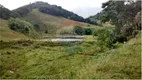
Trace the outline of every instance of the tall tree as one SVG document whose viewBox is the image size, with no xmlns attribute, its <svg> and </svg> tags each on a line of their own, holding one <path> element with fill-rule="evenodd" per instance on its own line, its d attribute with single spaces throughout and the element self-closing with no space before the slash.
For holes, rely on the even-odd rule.
<svg viewBox="0 0 142 80">
<path fill-rule="evenodd" d="M 140 13 L 138 14 L 141 14 L 141 1 L 136 0 L 120 1 L 113 1 L 111 0 L 107 2 L 102 4 L 102 8 L 104 8 L 103 12 L 104 14 L 101 19 L 101 21 L 105 22 L 108 21 L 109 21 L 117 27 L 115 29 L 117 34 L 122 34 L 126 36 L 128 36 L 132 35 L 132 32 L 137 29 L 139 28 L 136 28 L 135 19 L 135 18 L 139 11 Z"/>
</svg>

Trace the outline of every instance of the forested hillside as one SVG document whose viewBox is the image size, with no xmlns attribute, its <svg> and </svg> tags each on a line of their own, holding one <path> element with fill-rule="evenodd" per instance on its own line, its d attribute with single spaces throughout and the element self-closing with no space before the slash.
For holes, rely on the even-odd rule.
<svg viewBox="0 0 142 80">
<path fill-rule="evenodd" d="M 3 5 L 0 4 L 0 18 L 5 19 L 9 19 L 11 16 L 11 11 L 3 6 Z"/>
<path fill-rule="evenodd" d="M 84 17 L 79 16 L 76 14 L 72 12 L 66 10 L 59 6 L 53 5 L 51 5 L 45 2 L 37 1 L 39 2 L 32 3 L 28 5 L 26 5 L 12 11 L 12 16 L 15 17 L 22 17 L 26 15 L 34 9 L 39 9 L 40 13 L 41 12 L 55 16 L 58 16 L 66 18 L 73 20 L 80 21 L 80 22 L 84 22 L 86 21 L 82 18 Z"/>
<path fill-rule="evenodd" d="M 93 16 L 88 17 L 87 19 L 88 19 L 93 22 L 95 23 L 96 21 L 99 25 L 101 23 L 99 22 L 104 22 L 109 21 L 113 24 L 117 24 L 121 23 L 120 24 L 122 23 L 122 27 L 127 21 L 133 23 L 138 22 L 138 20 L 139 19 L 135 20 L 137 15 L 137 18 L 139 14 L 140 16 L 141 14 L 141 1 L 139 0 L 132 1 L 134 0 L 128 1 L 112 1 L 110 0 L 110 1 L 103 3 L 102 6 L 103 10 L 95 15 Z"/>
<path fill-rule="evenodd" d="M 114 36 L 111 38 L 114 38 L 114 42 L 116 39 L 116 41 L 121 42 L 126 41 L 135 36 L 140 29 L 141 31 L 141 1 L 137 0 L 133 1 L 134 0 L 130 1 L 112 1 L 110 0 L 110 1 L 103 3 L 102 6 L 103 10 L 99 13 L 94 16 L 89 17 L 88 19 L 92 20 L 90 21 L 98 22 L 98 24 L 103 24 L 101 23 L 109 22 L 114 25 L 115 25 L 115 29 L 111 35 Z"/>
</svg>

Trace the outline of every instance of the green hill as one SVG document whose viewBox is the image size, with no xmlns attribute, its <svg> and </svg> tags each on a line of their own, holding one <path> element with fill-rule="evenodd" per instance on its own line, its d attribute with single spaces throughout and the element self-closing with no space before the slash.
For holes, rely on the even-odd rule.
<svg viewBox="0 0 142 80">
<path fill-rule="evenodd" d="M 53 34 L 55 34 L 60 28 L 64 27 L 79 26 L 84 26 L 88 24 L 86 23 L 84 23 L 71 20 L 61 17 L 57 16 L 55 16 L 47 14 L 41 12 L 37 9 L 33 9 L 32 11 L 25 16 L 23 17 L 22 18 L 28 21 L 33 24 L 34 27 L 36 31 L 44 33 L 47 29 L 48 33 Z"/>
<path fill-rule="evenodd" d="M 85 22 L 85 19 L 83 17 L 79 16 L 76 14 L 72 12 L 66 10 L 59 6 L 53 5 L 51 5 L 45 2 L 39 1 L 37 1 L 37 2 L 26 5 L 18 8 L 12 11 L 13 18 L 14 17 L 19 17 L 27 15 L 28 13 L 34 9 L 37 9 L 35 8 L 39 9 L 40 12 L 48 14 L 55 16 L 63 17 L 66 18 L 78 21 L 83 22 Z"/>
<path fill-rule="evenodd" d="M 61 29 L 65 27 L 82 26 L 84 26 L 88 24 L 86 23 L 81 22 L 70 20 L 72 19 L 67 19 L 67 18 L 61 15 L 59 16 L 48 13 L 42 12 L 41 13 L 40 8 L 47 6 L 51 8 L 53 8 L 53 10 L 57 8 L 59 9 L 58 12 L 55 13 L 60 14 L 62 11 L 68 14 L 69 13 L 73 15 L 77 15 L 73 13 L 72 13 L 61 8 L 58 7 L 60 6 L 51 5 L 47 3 L 42 2 L 38 2 L 34 3 L 27 5 L 21 7 L 12 11 L 8 10 L 8 9 L 2 6 L 0 8 L 0 13 L 2 13 L 1 19 L 3 24 L 6 24 L 1 26 L 5 29 L 5 31 L 11 30 L 8 27 L 8 21 L 7 21 L 10 17 L 14 17 L 18 18 L 17 17 L 21 19 L 25 20 L 31 23 L 32 23 L 33 26 L 36 31 L 41 35 L 45 33 L 46 32 L 48 34 L 55 34 L 59 32 L 60 30 Z M 2 30 L 1 35 L 3 38 L 3 39 L 7 37 L 8 39 L 8 36 L 4 36 L 6 32 L 3 32 Z M 13 36 L 12 34 L 11 38 Z M 77 18 L 79 19 L 78 16 Z M 7 34 L 9 33 L 8 31 Z"/>
</svg>

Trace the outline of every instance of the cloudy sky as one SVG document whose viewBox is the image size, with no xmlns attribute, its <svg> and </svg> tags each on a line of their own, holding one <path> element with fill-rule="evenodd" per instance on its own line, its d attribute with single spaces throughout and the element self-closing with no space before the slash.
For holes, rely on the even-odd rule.
<svg viewBox="0 0 142 80">
<path fill-rule="evenodd" d="M 0 0 L 0 4 L 11 10 L 12 10 L 24 5 L 35 2 L 36 1 L 41 1 L 48 2 L 50 4 L 54 4 L 60 6 L 64 7 L 63 8 L 73 12 L 85 18 L 95 14 L 101 11 L 102 10 L 101 5 L 102 3 L 107 1 L 109 0 Z"/>
</svg>

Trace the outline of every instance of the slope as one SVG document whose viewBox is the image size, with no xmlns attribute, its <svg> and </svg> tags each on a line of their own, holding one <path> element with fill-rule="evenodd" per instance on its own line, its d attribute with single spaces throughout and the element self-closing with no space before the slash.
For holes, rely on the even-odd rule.
<svg viewBox="0 0 142 80">
<path fill-rule="evenodd" d="M 142 48 L 141 41 L 142 37 L 141 39 L 142 32 L 140 32 L 137 36 L 132 39 L 124 44 L 119 48 L 112 50 L 109 51 L 98 55 L 99 56 L 98 59 L 95 60 L 95 62 L 93 61 L 88 62 L 88 64 L 86 64 L 86 67 L 82 69 L 81 76 L 79 77 L 83 78 L 87 78 L 85 77 L 91 78 L 89 77 L 93 78 L 108 79 L 140 79 L 141 77 L 141 52 Z"/>
<path fill-rule="evenodd" d="M 20 7 L 12 11 L 13 13 L 12 12 L 13 17 L 19 17 L 27 15 L 32 9 L 37 9 L 35 8 L 39 9 L 40 13 L 41 12 L 55 16 L 59 16 L 62 17 L 67 18 L 78 21 L 85 22 L 85 19 L 83 17 L 79 16 L 76 14 L 67 10 L 62 8 L 62 7 L 55 5 L 51 5 L 45 2 L 40 1 L 36 1 L 38 2 L 31 3 L 27 5 Z"/>
<path fill-rule="evenodd" d="M 0 40 L 9 40 L 7 41 L 11 40 L 22 39 L 28 39 L 28 37 L 27 37 L 21 33 L 19 33 L 9 29 L 8 25 L 8 21 L 3 19 L 0 19 Z"/>
<path fill-rule="evenodd" d="M 32 23 L 33 24 L 36 31 L 44 33 L 42 32 L 46 32 L 44 31 L 48 30 L 48 33 L 56 33 L 59 29 L 63 27 L 78 26 L 82 26 L 87 25 L 87 23 L 79 22 L 67 19 L 62 17 L 56 16 L 51 15 L 40 12 L 38 9 L 33 9 L 32 11 L 25 16 L 23 17 L 22 18 Z"/>
</svg>

